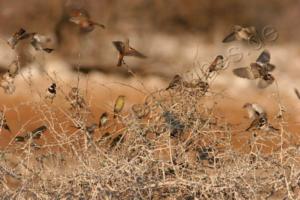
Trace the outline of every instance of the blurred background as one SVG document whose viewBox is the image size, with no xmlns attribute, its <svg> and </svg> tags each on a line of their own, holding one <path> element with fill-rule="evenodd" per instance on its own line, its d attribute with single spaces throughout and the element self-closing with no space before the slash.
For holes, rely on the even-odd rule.
<svg viewBox="0 0 300 200">
<path fill-rule="evenodd" d="M 31 0 L 22 1 L 18 0 L 0 0 L 0 67 L 5 70 L 17 54 L 6 44 L 6 40 L 21 27 L 30 32 L 37 32 L 51 37 L 51 47 L 56 50 L 52 53 L 35 52 L 26 47 L 23 54 L 30 52 L 30 61 L 23 65 L 24 76 L 30 76 L 33 82 L 29 85 L 43 92 L 54 79 L 62 80 L 71 85 L 77 80 L 77 71 L 80 67 L 83 80 L 89 80 L 90 87 L 102 94 L 103 102 L 107 95 L 110 102 L 120 91 L 134 97 L 130 99 L 134 102 L 135 94 L 129 87 L 123 88 L 125 83 L 149 91 L 165 88 L 173 76 L 178 73 L 188 77 L 196 73 L 201 65 L 210 63 L 218 55 L 228 56 L 229 50 L 233 48 L 244 56 L 240 62 L 232 64 L 214 80 L 214 86 L 217 91 L 222 91 L 227 98 L 223 102 L 223 110 L 236 110 L 242 114 L 241 108 L 245 101 L 260 103 L 274 113 L 278 112 L 278 90 L 283 104 L 295 120 L 299 120 L 297 114 L 300 108 L 300 103 L 294 93 L 294 88 L 300 87 L 299 73 L 300 53 L 299 41 L 300 37 L 300 28 L 299 24 L 300 12 L 300 0 L 274 0 L 268 1 L 254 0 L 250 1 L 240 0 L 213 1 L 207 0 L 124 0 L 120 1 L 112 0 L 53 0 L 49 1 Z M 271 53 L 271 62 L 277 66 L 273 74 L 276 78 L 276 83 L 264 90 L 258 89 L 254 82 L 235 77 L 232 73 L 233 68 L 247 66 L 256 59 L 263 49 L 268 49 Z M 245 26 L 255 26 L 258 32 L 262 32 L 267 25 L 274 28 L 278 34 L 278 39 L 266 42 L 262 48 L 256 48 L 236 42 L 228 44 L 221 43 L 223 39 L 232 29 L 235 24 Z M 111 42 L 115 40 L 123 40 L 129 37 L 131 46 L 148 56 L 148 59 L 125 58 L 126 62 L 135 73 L 134 78 L 124 67 L 120 68 L 116 67 L 118 54 Z M 88 33 L 82 33 L 77 26 L 69 21 L 69 14 L 72 9 L 85 9 L 93 20 L 106 26 L 106 30 L 100 28 Z M 0 91 L 2 98 L 10 100 L 19 95 L 25 96 L 30 91 L 17 87 L 16 94 L 9 96 Z M 20 77 L 16 79 L 16 83 L 24 86 L 24 80 Z M 112 88 L 109 95 L 103 89 L 104 85 Z M 41 74 L 43 70 L 49 74 L 45 77 Z M 233 115 L 229 111 L 229 119 Z M 82 81 L 86 86 L 87 81 Z"/>
</svg>

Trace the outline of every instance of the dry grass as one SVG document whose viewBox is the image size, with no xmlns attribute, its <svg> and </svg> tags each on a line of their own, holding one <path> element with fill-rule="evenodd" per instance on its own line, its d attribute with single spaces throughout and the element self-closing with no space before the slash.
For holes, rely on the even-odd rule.
<svg viewBox="0 0 300 200">
<path fill-rule="evenodd" d="M 246 132 L 228 123 L 216 110 L 214 106 L 208 106 L 207 102 L 213 105 L 218 102 L 217 94 L 211 90 L 211 80 L 204 72 L 195 79 L 204 81 L 192 87 L 180 85 L 170 91 L 162 90 L 150 92 L 145 89 L 145 98 L 142 103 L 134 105 L 132 111 L 120 113 L 114 120 L 110 115 L 108 124 L 103 127 L 94 129 L 90 126 L 96 122 L 89 100 L 81 87 L 75 95 L 69 95 L 70 87 L 65 90 L 59 88 L 57 97 L 68 106 L 52 104 L 44 98 L 40 103 L 30 102 L 4 110 L 20 112 L 26 106 L 33 110 L 34 115 L 18 132 L 22 132 L 27 124 L 46 125 L 48 129 L 47 137 L 43 136 L 39 139 L 29 138 L 25 143 L 18 143 L 12 140 L 6 147 L 1 150 L 0 171 L 0 196 L 4 199 L 187 199 L 299 199 L 300 193 L 300 146 L 294 145 L 297 138 L 286 130 L 284 117 L 278 120 L 277 126 L 281 128 L 280 133 L 265 133 L 260 131 Z M 58 79 L 56 84 L 61 85 Z M 128 71 L 134 76 L 134 72 Z"/>
</svg>

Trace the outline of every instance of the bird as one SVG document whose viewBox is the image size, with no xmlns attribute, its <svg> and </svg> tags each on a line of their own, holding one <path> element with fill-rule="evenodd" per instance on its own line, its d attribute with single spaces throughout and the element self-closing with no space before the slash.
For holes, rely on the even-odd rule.
<svg viewBox="0 0 300 200">
<path fill-rule="evenodd" d="M 224 67 L 223 58 L 223 56 L 222 55 L 218 55 L 210 65 L 208 69 L 209 69 L 209 73 L 220 70 Z"/>
<path fill-rule="evenodd" d="M 122 110 L 125 104 L 125 97 L 124 95 L 120 95 L 120 97 L 119 95 L 115 102 L 114 109 L 114 118 L 116 118 L 118 113 L 120 113 Z"/>
<path fill-rule="evenodd" d="M 253 119 L 253 120 L 259 117 L 260 116 L 266 116 L 266 111 L 259 105 L 255 103 L 245 103 L 243 106 L 243 108 L 247 110 L 248 115 L 249 119 Z"/>
<path fill-rule="evenodd" d="M 298 99 L 300 99 L 300 93 L 297 88 L 294 88 L 294 91 Z"/>
<path fill-rule="evenodd" d="M 255 27 L 251 26 L 247 27 L 243 27 L 238 25 L 234 25 L 233 28 L 232 32 L 224 38 L 222 42 L 225 43 L 231 42 L 236 40 L 239 41 L 255 41 L 255 36 L 256 38 L 257 34 Z"/>
<path fill-rule="evenodd" d="M 247 110 L 248 114 L 249 117 L 252 121 L 250 125 L 245 131 L 249 131 L 255 129 L 262 130 L 268 132 L 276 132 L 280 130 L 276 128 L 271 125 L 268 121 L 268 119 L 266 111 L 259 105 L 255 103 L 247 103 L 245 104 L 244 104 L 243 108 Z"/>
<path fill-rule="evenodd" d="M 25 29 L 21 28 L 17 31 L 10 37 L 9 38 L 7 41 L 7 43 L 12 49 L 16 49 L 15 48 L 19 41 L 27 38 L 30 37 L 30 33 L 27 33 Z"/>
<path fill-rule="evenodd" d="M 89 126 L 86 126 L 86 132 L 90 135 L 94 134 L 95 130 L 98 126 L 98 125 L 94 123 Z"/>
<path fill-rule="evenodd" d="M 51 39 L 43 35 L 36 33 L 32 33 L 31 36 L 31 42 L 30 42 L 32 46 L 33 46 L 36 51 L 40 51 L 42 50 L 48 53 L 50 53 L 55 49 L 44 47 L 44 45 L 50 41 L 51 41 Z"/>
<path fill-rule="evenodd" d="M 107 112 L 103 112 L 100 117 L 99 120 L 98 128 L 99 127 L 100 129 L 100 127 L 104 127 L 108 122 L 108 113 Z"/>
<path fill-rule="evenodd" d="M 15 78 L 18 73 L 20 68 L 19 65 L 18 61 L 16 60 L 14 60 L 8 67 L 8 73 L 10 77 Z"/>
<path fill-rule="evenodd" d="M 56 83 L 52 83 L 47 89 L 45 98 L 48 99 L 50 99 L 52 102 L 54 98 L 55 98 L 56 94 Z"/>
<path fill-rule="evenodd" d="M 15 142 L 25 142 L 26 140 L 27 139 L 23 136 L 16 136 L 14 139 Z"/>
<path fill-rule="evenodd" d="M 80 95 L 79 90 L 77 87 L 72 87 L 71 90 L 68 95 L 67 99 L 70 103 L 71 107 L 75 109 L 78 108 L 84 108 L 86 105 L 86 103 L 83 97 Z"/>
<path fill-rule="evenodd" d="M 166 124 L 169 126 L 170 130 L 170 136 L 172 137 L 176 137 L 182 134 L 184 130 L 185 126 L 171 111 L 164 111 L 162 115 L 165 120 Z"/>
<path fill-rule="evenodd" d="M 4 73 L 0 80 L 0 87 L 3 88 L 3 89 L 6 94 L 10 94 L 10 95 L 14 93 L 16 89 L 16 87 L 14 83 L 14 77 L 9 74 L 9 72 L 5 73 Z"/>
<path fill-rule="evenodd" d="M 202 90 L 200 91 L 206 92 L 208 90 L 209 86 L 210 85 L 206 82 L 200 79 L 194 79 L 190 81 L 183 81 L 183 86 L 187 88 L 199 88 Z"/>
<path fill-rule="evenodd" d="M 237 68 L 233 70 L 233 73 L 237 76 L 241 78 L 244 78 L 252 80 L 258 79 L 257 87 L 263 89 L 267 87 L 273 83 L 275 79 L 273 75 L 268 72 L 272 72 L 276 67 L 274 66 L 276 65 L 270 64 L 270 55 L 269 51 L 265 50 L 264 50 L 257 59 L 256 62 L 250 64 L 250 67 L 247 67 Z"/>
<path fill-rule="evenodd" d="M 36 139 L 40 139 L 41 135 L 47 130 L 47 127 L 44 125 L 41 126 L 28 133 L 27 134 L 25 137 L 28 138 Z"/>
<path fill-rule="evenodd" d="M 91 20 L 87 11 L 83 10 L 73 10 L 70 15 L 69 21 L 78 25 L 83 32 L 90 32 L 94 30 L 96 26 L 97 27 L 101 27 L 103 29 L 105 29 L 105 25 L 95 22 Z"/>
<path fill-rule="evenodd" d="M 129 43 L 129 39 L 127 37 L 125 41 L 126 42 L 120 41 L 114 41 L 112 42 L 115 47 L 119 53 L 118 57 L 118 61 L 117 66 L 120 67 L 124 62 L 124 57 L 127 56 L 132 56 L 140 58 L 147 58 L 146 56 L 138 51 L 131 47 L 130 47 Z"/>
<path fill-rule="evenodd" d="M 173 89 L 179 86 L 183 81 L 182 77 L 180 75 L 176 74 L 171 81 L 166 89 L 166 90 Z"/>
<path fill-rule="evenodd" d="M 131 108 L 135 116 L 139 119 L 141 119 L 146 116 L 150 113 L 150 109 L 149 106 L 148 106 L 144 104 L 133 104 Z"/>
<path fill-rule="evenodd" d="M 11 132 L 11 130 L 7 123 L 6 117 L 5 116 L 3 112 L 4 111 L 0 111 L 0 127 L 5 129 L 10 132 Z"/>
</svg>

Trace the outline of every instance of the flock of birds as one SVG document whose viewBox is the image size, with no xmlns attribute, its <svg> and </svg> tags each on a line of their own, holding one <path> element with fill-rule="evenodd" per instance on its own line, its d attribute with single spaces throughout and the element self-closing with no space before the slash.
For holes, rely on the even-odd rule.
<svg viewBox="0 0 300 200">
<path fill-rule="evenodd" d="M 275 79 L 271 73 L 275 68 L 275 66 L 269 62 L 271 57 L 269 51 L 264 50 L 259 56 L 255 62 L 251 63 L 249 67 L 236 68 L 232 71 L 237 77 L 253 80 L 258 80 L 257 86 L 260 88 L 265 88 L 272 84 Z M 47 53 L 50 53 L 55 50 L 44 45 L 48 43 L 50 38 L 35 32 L 27 32 L 25 29 L 21 28 L 7 40 L 7 44 L 14 50 L 20 41 L 27 40 L 29 39 L 31 46 L 38 51 L 43 51 Z M 248 113 L 249 117 L 252 121 L 246 131 L 257 129 L 267 131 L 279 131 L 275 128 L 267 121 L 269 120 L 265 111 L 260 105 L 253 103 L 246 103 L 244 106 Z M 105 25 L 97 23 L 90 19 L 88 13 L 81 10 L 75 10 L 70 15 L 69 21 L 79 26 L 80 30 L 86 32 L 92 32 L 97 26 L 105 30 Z M 223 43 L 231 42 L 236 40 L 239 41 L 253 42 L 257 41 L 258 35 L 254 27 L 250 27 L 234 26 L 232 32 L 224 38 Z M 126 63 L 124 61 L 124 57 L 128 56 L 132 56 L 140 58 L 146 58 L 146 56 L 137 50 L 131 47 L 129 43 L 129 38 L 124 41 L 114 41 L 112 42 L 118 53 L 118 57 L 117 66 L 119 67 Z M 15 89 L 14 86 L 13 81 L 20 69 L 18 61 L 13 61 L 8 70 L 3 76 L 0 86 L 8 93 L 13 93 Z M 181 86 L 193 88 L 194 87 L 199 87 L 208 88 L 208 84 L 201 80 L 194 80 L 191 82 L 186 81 L 177 73 L 171 81 L 166 89 L 167 90 L 173 89 L 180 85 Z M 83 108 L 85 104 L 84 98 L 79 95 L 79 88 L 73 87 L 67 97 L 72 107 L 77 108 L 75 107 Z M 39 139 L 42 133 L 46 131 L 47 127 L 43 125 L 32 131 L 21 136 L 21 135 L 15 137 L 15 141 L 23 142 L 30 138 L 35 139 Z M 208 74 L 222 70 L 224 67 L 223 61 L 224 59 L 222 55 L 218 55 L 210 65 L 208 68 Z M 98 127 L 104 126 L 108 121 L 108 113 L 104 112 L 100 117 L 98 125 L 94 124 L 91 126 L 84 128 L 89 132 L 93 132 Z M 114 111 L 114 118 L 121 112 L 125 104 L 125 96 L 121 95 L 115 100 Z M 57 92 L 57 87 L 56 83 L 52 83 L 48 88 L 46 98 L 52 101 L 55 97 Z M 6 130 L 11 131 L 3 112 L 0 112 L 0 126 Z M 296 94 L 300 98 L 299 92 L 295 90 Z"/>
</svg>

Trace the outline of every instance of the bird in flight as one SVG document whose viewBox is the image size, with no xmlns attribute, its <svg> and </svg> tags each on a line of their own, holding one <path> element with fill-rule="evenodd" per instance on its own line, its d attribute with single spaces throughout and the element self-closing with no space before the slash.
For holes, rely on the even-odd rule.
<svg viewBox="0 0 300 200">
<path fill-rule="evenodd" d="M 120 67 L 124 62 L 124 57 L 127 56 L 132 56 L 140 58 L 146 58 L 146 56 L 138 51 L 131 47 L 130 47 L 129 43 L 129 39 L 128 38 L 124 41 L 126 42 L 120 41 L 113 41 L 113 44 L 119 53 L 118 57 L 118 61 L 117 66 Z"/>
<path fill-rule="evenodd" d="M 34 32 L 30 33 L 28 33 L 25 29 L 21 28 L 11 36 L 7 41 L 8 45 L 14 50 L 19 41 L 29 38 L 30 38 L 30 43 L 34 48 L 36 51 L 42 50 L 48 53 L 50 53 L 54 50 L 53 49 L 44 47 L 45 43 L 50 41 L 50 39 L 49 38 L 45 36 Z"/>
<path fill-rule="evenodd" d="M 234 41 L 256 41 L 257 33 L 255 27 L 251 26 L 247 27 L 243 27 L 238 25 L 234 25 L 233 28 L 232 32 L 225 37 L 222 42 L 225 43 L 226 43 Z"/>
<path fill-rule="evenodd" d="M 264 50 L 257 59 L 256 62 L 250 64 L 250 67 L 247 67 L 237 68 L 233 70 L 233 73 L 237 76 L 241 78 L 244 78 L 252 80 L 258 79 L 257 86 L 262 89 L 267 87 L 273 83 L 275 79 L 273 75 L 269 73 L 272 72 L 276 67 L 272 64 L 270 64 L 270 53 L 266 50 Z"/>
<path fill-rule="evenodd" d="M 248 114 L 249 117 L 252 121 L 250 125 L 246 130 L 247 131 L 254 130 L 256 129 L 265 131 L 269 132 L 269 131 L 273 132 L 275 131 L 279 131 L 279 129 L 273 127 L 268 121 L 267 113 L 266 112 L 260 105 L 253 103 L 247 103 L 245 104 L 244 104 L 243 108 L 247 110 Z"/>
<path fill-rule="evenodd" d="M 70 22 L 74 23 L 79 26 L 82 31 L 86 32 L 90 32 L 94 30 L 96 26 L 97 27 L 101 27 L 103 29 L 105 29 L 105 25 L 95 22 L 92 20 L 91 20 L 89 15 L 87 11 L 83 10 L 73 10 L 69 19 Z"/>
<path fill-rule="evenodd" d="M 30 33 L 27 33 L 25 29 L 21 28 L 17 31 L 10 37 L 9 38 L 7 41 L 8 45 L 13 49 L 15 49 L 15 47 L 18 43 L 19 41 L 27 38 L 30 37 Z"/>
<path fill-rule="evenodd" d="M 300 93 L 298 89 L 296 88 L 294 88 L 294 91 L 298 99 L 300 100 Z"/>
</svg>

